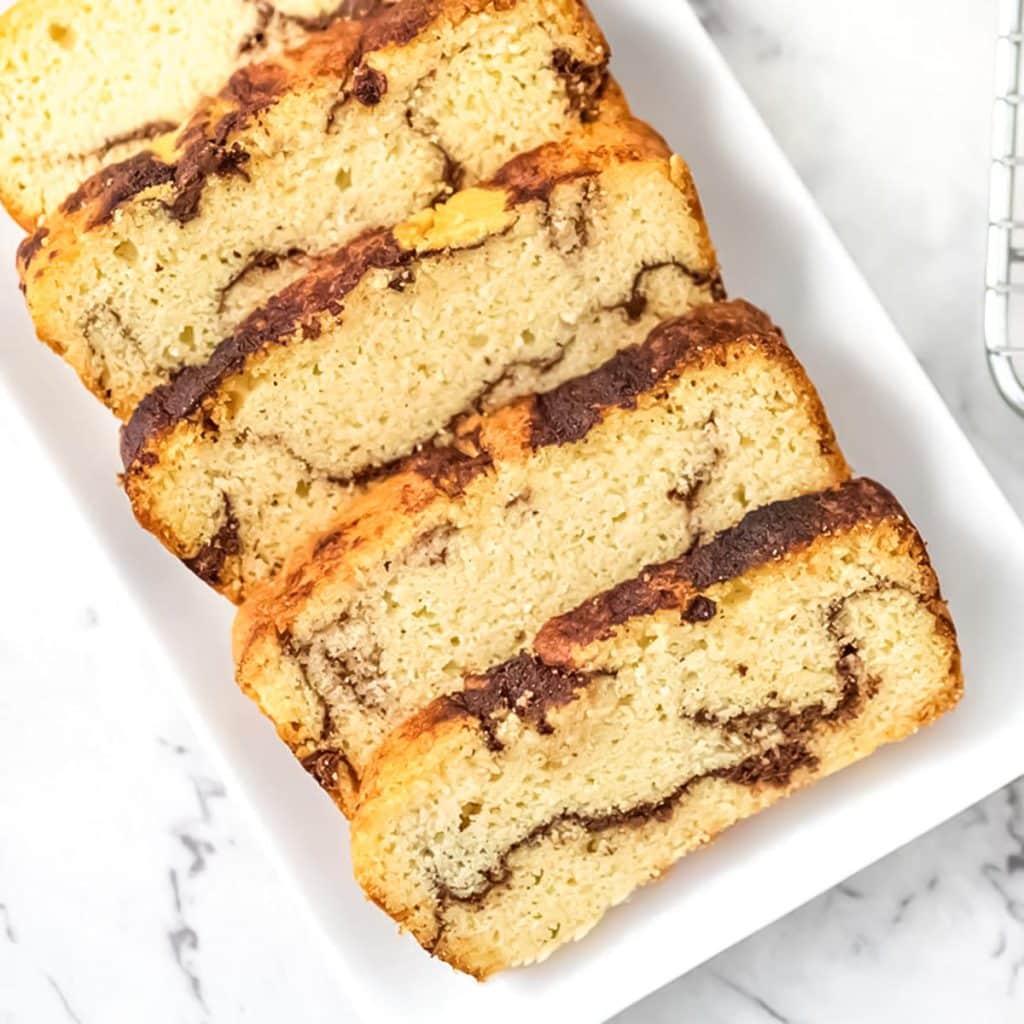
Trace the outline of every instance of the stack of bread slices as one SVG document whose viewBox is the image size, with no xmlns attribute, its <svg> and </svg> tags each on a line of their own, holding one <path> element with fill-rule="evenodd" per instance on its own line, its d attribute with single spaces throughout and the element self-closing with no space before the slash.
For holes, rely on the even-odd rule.
<svg viewBox="0 0 1024 1024">
<path fill-rule="evenodd" d="M 851 475 L 812 383 L 770 317 L 741 299 L 728 300 L 689 169 L 648 126 L 635 120 L 608 71 L 609 47 L 581 0 L 67 0 L 20 0 L 0 21 L 0 197 L 29 233 L 17 255 L 23 290 L 39 335 L 122 422 L 123 484 L 138 519 L 190 570 L 239 606 L 234 641 L 238 678 L 312 777 L 349 818 L 358 883 L 432 954 L 477 977 L 540 959 L 589 930 L 608 909 L 734 822 L 916 730 L 954 705 L 962 689 L 955 633 L 919 534 L 888 490 Z"/>
</svg>

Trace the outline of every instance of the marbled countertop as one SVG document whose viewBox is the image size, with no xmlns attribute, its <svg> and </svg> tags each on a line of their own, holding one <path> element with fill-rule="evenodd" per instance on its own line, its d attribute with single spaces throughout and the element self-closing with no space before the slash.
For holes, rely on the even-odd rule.
<svg viewBox="0 0 1024 1024">
<path fill-rule="evenodd" d="M 352 1018 L 321 947 L 175 706 L 170 685 L 153 667 L 117 581 L 78 523 L 53 512 L 67 505 L 59 480 L 50 478 L 30 502 L 16 499 L 34 452 L 8 410 L 0 409 L 0 435 L 20 442 L 0 448 L 0 477 L 8 488 L 0 512 L 8 541 L 0 593 L 0 1007 L 0 1024 L 211 1024 L 344 1021 Z M 1024 424 L 1002 407 L 986 374 L 980 336 L 994 0 L 698 0 L 702 18 L 821 205 L 1018 510 L 1024 510 Z M 833 1024 L 914 1020 L 1009 1022 L 1024 1019 L 1024 785 L 1007 788 L 617 1017 L 622 1024 L 806 1021 Z M 40 508 L 55 518 L 45 552 L 16 538 L 39 536 Z"/>
</svg>

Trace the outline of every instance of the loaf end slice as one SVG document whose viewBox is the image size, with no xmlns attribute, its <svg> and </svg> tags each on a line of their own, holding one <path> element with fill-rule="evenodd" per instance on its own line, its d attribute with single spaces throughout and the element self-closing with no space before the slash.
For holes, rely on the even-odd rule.
<svg viewBox="0 0 1024 1024">
<path fill-rule="evenodd" d="M 125 419 L 143 396 L 185 367 L 201 364 L 246 315 L 307 270 L 315 257 L 375 226 L 393 224 L 496 172 L 512 156 L 563 136 L 599 114 L 613 120 L 624 115 L 625 105 L 616 89 L 608 87 L 606 43 L 579 0 L 400 0 L 378 5 L 362 19 L 337 19 L 301 46 L 238 70 L 219 93 L 202 101 L 180 130 L 125 161 L 106 167 L 71 194 L 22 247 L 19 263 L 26 297 L 39 336 L 64 358 L 93 392 Z"/>
<path fill-rule="evenodd" d="M 468 680 L 465 690 L 435 702 L 390 738 L 368 773 L 352 828 L 354 872 L 368 894 L 433 954 L 478 977 L 541 959 L 590 930 L 606 911 L 732 824 L 934 720 L 958 702 L 962 686 L 956 636 L 921 539 L 894 499 L 877 484 L 861 479 L 838 489 L 765 507 L 685 557 L 656 566 L 542 628 L 531 653 Z"/>
<path fill-rule="evenodd" d="M 450 446 L 431 445 L 373 484 L 323 533 L 298 549 L 280 577 L 251 595 L 236 620 L 235 639 L 239 683 L 260 705 L 301 760 L 345 811 L 352 811 L 362 770 L 387 733 L 434 698 L 462 687 L 462 676 L 516 655 L 550 617 L 733 524 L 758 505 L 842 483 L 848 471 L 813 388 L 769 317 L 743 301 L 711 304 L 658 326 L 642 344 L 626 349 L 595 372 L 463 424 Z"/>
<path fill-rule="evenodd" d="M 545 391 L 604 362 L 619 349 L 641 340 L 659 320 L 722 296 L 717 264 L 688 169 L 645 124 L 630 122 L 620 125 L 593 124 L 571 138 L 516 158 L 492 179 L 389 229 L 374 230 L 327 256 L 243 323 L 203 366 L 190 368 L 145 398 L 123 431 L 125 486 L 139 520 L 204 579 L 235 600 L 279 570 L 288 554 L 311 533 L 327 527 L 362 482 L 440 434 L 459 416 L 496 407 L 526 392 Z"/>
</svg>

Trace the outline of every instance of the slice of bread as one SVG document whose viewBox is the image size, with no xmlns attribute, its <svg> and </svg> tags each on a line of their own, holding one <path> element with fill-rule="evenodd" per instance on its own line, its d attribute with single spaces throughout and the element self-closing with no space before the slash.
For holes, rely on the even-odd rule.
<svg viewBox="0 0 1024 1024">
<path fill-rule="evenodd" d="M 20 0 L 0 17 L 0 201 L 27 230 L 104 164 L 129 157 L 184 120 L 201 97 L 217 91 L 237 68 L 300 43 L 310 32 L 322 31 L 335 16 L 362 16 L 381 5 L 376 0 L 187 0 L 64 0 Z"/>
<path fill-rule="evenodd" d="M 245 315 L 306 270 L 313 256 L 352 239 L 370 227 L 393 224 L 496 171 L 514 155 L 563 136 L 600 112 L 614 121 L 626 110 L 617 89 L 606 89 L 607 46 L 579 0 L 400 0 L 361 20 L 339 19 L 299 48 L 238 71 L 216 97 L 203 102 L 177 135 L 89 179 L 21 246 L 19 263 L 26 296 L 38 333 L 118 415 L 125 419 L 143 396 L 185 366 L 202 364 Z"/>
<path fill-rule="evenodd" d="M 756 505 L 841 483 L 848 473 L 815 392 L 782 337 L 765 315 L 742 301 L 711 305 L 659 326 L 642 345 L 623 351 L 596 372 L 463 425 L 453 448 L 427 450 L 365 492 L 327 534 L 296 553 L 293 570 L 251 598 L 236 620 L 235 643 L 239 682 L 275 723 L 281 735 L 347 813 L 353 809 L 360 774 L 386 734 L 434 698 L 461 687 L 463 675 L 515 655 L 549 617 L 736 522 Z"/>
<path fill-rule="evenodd" d="M 686 557 L 655 567 L 545 626 L 534 650 L 468 681 L 465 691 L 436 702 L 391 737 L 371 767 L 351 830 L 355 873 L 365 891 L 430 952 L 480 979 L 506 967 L 536 961 L 587 932 L 607 910 L 736 821 L 918 729 L 955 705 L 962 687 L 956 637 L 922 541 L 894 499 L 878 485 L 861 479 L 831 492 L 767 506 Z"/>
<path fill-rule="evenodd" d="M 428 441 L 459 415 L 551 387 L 602 364 L 617 350 L 642 339 L 657 321 L 720 295 L 717 265 L 688 170 L 645 125 L 620 127 L 596 124 L 566 143 L 549 145 L 510 162 L 488 186 L 469 189 L 392 229 L 375 230 L 319 261 L 313 269 L 242 324 L 205 365 L 185 371 L 143 401 L 124 430 L 125 486 L 140 521 L 206 580 L 237 601 L 248 587 L 271 576 L 301 539 L 331 522 L 357 482 Z"/>
</svg>

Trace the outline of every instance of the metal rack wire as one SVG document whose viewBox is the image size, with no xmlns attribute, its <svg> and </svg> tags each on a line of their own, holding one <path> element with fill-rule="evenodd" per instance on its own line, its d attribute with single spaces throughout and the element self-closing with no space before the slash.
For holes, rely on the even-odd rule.
<svg viewBox="0 0 1024 1024">
<path fill-rule="evenodd" d="M 984 333 L 989 365 L 999 391 L 1017 413 L 1024 416 L 1024 177 L 1024 23 L 1024 0 L 1000 0 L 996 61 L 995 103 L 993 117 L 987 265 L 985 286 Z"/>
</svg>

